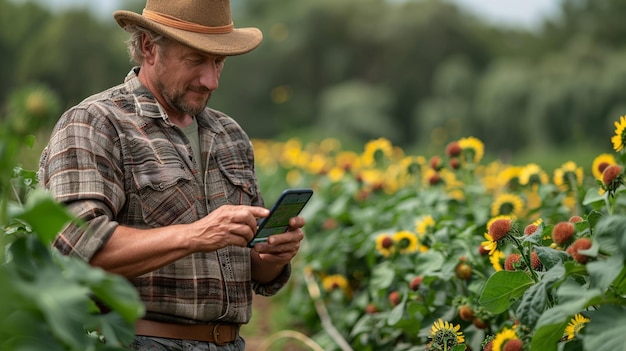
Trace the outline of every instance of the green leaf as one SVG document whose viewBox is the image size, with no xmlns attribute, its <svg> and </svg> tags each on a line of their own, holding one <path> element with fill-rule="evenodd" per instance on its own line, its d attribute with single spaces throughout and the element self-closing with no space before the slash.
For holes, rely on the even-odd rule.
<svg viewBox="0 0 626 351">
<path fill-rule="evenodd" d="M 367 333 L 369 334 L 373 328 L 375 324 L 375 321 L 373 316 L 369 314 L 364 314 L 356 323 L 352 329 L 350 333 L 350 337 L 354 337 L 360 334 Z"/>
<path fill-rule="evenodd" d="M 372 277 L 370 283 L 370 287 L 376 290 L 387 289 L 392 283 L 395 278 L 395 269 L 389 261 L 386 261 L 374 267 L 372 273 Z"/>
<path fill-rule="evenodd" d="M 20 278 L 29 281 L 34 279 L 39 273 L 42 266 L 51 265 L 53 264 L 48 247 L 43 245 L 36 237 L 30 235 L 28 236 L 20 237 L 11 244 L 9 248 L 9 252 L 12 259 L 10 267 L 14 269 L 18 273 Z"/>
<path fill-rule="evenodd" d="M 605 213 L 596 210 L 592 210 L 587 216 L 587 221 L 589 222 L 589 226 L 592 228 L 596 227 L 598 222 L 605 217 Z"/>
<path fill-rule="evenodd" d="M 109 345 L 116 345 L 120 346 L 129 345 L 132 341 L 135 335 L 133 324 L 120 318 L 120 314 L 111 313 L 99 315 L 100 331 Z"/>
<path fill-rule="evenodd" d="M 556 350 L 556 345 L 563 335 L 565 328 L 569 322 L 570 318 L 592 304 L 599 302 L 602 296 L 601 290 L 595 289 L 583 289 L 581 285 L 570 279 L 564 282 L 559 288 L 557 292 L 559 304 L 552 308 L 545 310 L 539 319 L 536 325 L 536 331 L 531 343 L 531 350 L 551 351 Z"/>
<path fill-rule="evenodd" d="M 544 325 L 536 329 L 531 341 L 530 350 L 553 351 L 557 350 L 558 341 L 562 338 L 565 328 L 570 320 L 566 320 L 560 322 Z"/>
<path fill-rule="evenodd" d="M 402 318 L 404 314 L 406 297 L 404 298 L 401 303 L 400 303 L 393 308 L 389 313 L 387 317 L 387 321 L 388 325 L 393 326 L 397 324 Z"/>
<path fill-rule="evenodd" d="M 605 260 L 590 262 L 586 265 L 589 276 L 590 286 L 605 291 L 619 275 L 624 267 L 624 262 L 621 256 L 612 256 Z"/>
<path fill-rule="evenodd" d="M 584 198 L 582 204 L 586 206 L 591 204 L 596 203 L 604 202 L 604 196 L 607 196 L 605 195 L 600 195 L 597 187 L 591 187 L 586 193 Z"/>
<path fill-rule="evenodd" d="M 626 309 L 622 307 L 613 305 L 604 305 L 597 310 L 589 313 L 590 321 L 582 330 L 582 337 L 585 350 L 601 350 L 626 351 Z"/>
<path fill-rule="evenodd" d="M 530 327 L 534 327 L 537 321 L 545 309 L 549 295 L 549 290 L 555 282 L 559 281 L 563 277 L 565 270 L 562 265 L 559 265 L 544 274 L 539 282 L 528 289 L 524 294 L 516 313 L 519 318 L 521 323 Z"/>
<path fill-rule="evenodd" d="M 595 232 L 594 241 L 597 241 L 600 246 L 600 250 L 614 255 L 619 255 L 622 257 L 626 257 L 626 216 L 611 216 L 601 219 L 595 228 Z"/>
<path fill-rule="evenodd" d="M 84 317 L 88 315 L 88 289 L 72 283 L 61 277 L 56 267 L 49 266 L 40 268 L 35 280 L 31 282 L 21 281 L 14 282 L 24 296 L 31 298 L 41 312 L 53 335 L 73 349 L 80 349 L 85 343 L 86 335 L 83 328 Z"/>
<path fill-rule="evenodd" d="M 565 252 L 542 246 L 534 247 L 538 256 L 544 267 L 548 270 L 552 269 L 553 267 L 562 263 L 569 260 L 570 256 Z"/>
<path fill-rule="evenodd" d="M 144 307 L 135 288 L 123 277 L 107 273 L 102 269 L 90 266 L 85 262 L 77 258 L 73 257 L 64 256 L 54 250 L 58 262 L 64 267 L 65 275 L 70 279 L 90 288 L 92 297 L 101 303 L 114 310 L 122 316 L 126 322 L 131 323 L 142 316 L 144 313 Z"/>
<path fill-rule="evenodd" d="M 415 269 L 418 274 L 424 275 L 441 270 L 445 262 L 444 256 L 440 253 L 433 250 L 421 253 L 417 256 L 415 263 Z"/>
<path fill-rule="evenodd" d="M 29 135 L 25 136 L 23 141 L 25 145 L 29 147 L 29 148 L 33 148 L 36 140 L 35 136 L 31 134 L 32 135 Z"/>
<path fill-rule="evenodd" d="M 15 213 L 15 217 L 23 220 L 27 222 L 43 243 L 51 243 L 65 224 L 72 220 L 72 216 L 67 212 L 65 208 L 51 197 L 49 193 L 39 189 L 30 194 L 22 213 Z"/>
<path fill-rule="evenodd" d="M 621 269 L 622 270 L 616 279 L 613 284 L 614 284 L 613 288 L 615 289 L 615 293 L 623 296 L 626 295 L 626 267 Z"/>
<path fill-rule="evenodd" d="M 571 279 L 566 281 L 558 288 L 557 293 L 559 304 L 558 308 L 567 311 L 567 315 L 572 315 L 594 304 L 599 303 L 603 295 L 601 290 L 584 286 Z"/>
<path fill-rule="evenodd" d="M 489 310 L 491 313 L 498 314 L 507 310 L 528 288 L 534 284 L 533 280 L 526 272 L 520 271 L 500 271 L 493 274 L 486 283 L 479 300 L 479 303 Z"/>
</svg>

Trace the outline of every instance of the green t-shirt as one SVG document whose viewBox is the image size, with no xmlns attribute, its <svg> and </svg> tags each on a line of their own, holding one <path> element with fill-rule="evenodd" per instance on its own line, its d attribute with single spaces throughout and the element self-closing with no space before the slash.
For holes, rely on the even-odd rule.
<svg viewBox="0 0 626 351">
<path fill-rule="evenodd" d="M 203 166 L 201 158 L 199 137 L 198 130 L 198 126 L 197 122 L 195 118 L 193 118 L 193 122 L 189 125 L 183 128 L 182 129 L 184 133 L 190 141 L 193 152 L 193 156 L 200 170 L 203 171 Z"/>
</svg>

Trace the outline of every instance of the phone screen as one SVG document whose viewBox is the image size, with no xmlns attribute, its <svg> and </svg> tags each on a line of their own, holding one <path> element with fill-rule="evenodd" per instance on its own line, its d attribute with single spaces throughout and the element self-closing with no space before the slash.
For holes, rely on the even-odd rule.
<svg viewBox="0 0 626 351">
<path fill-rule="evenodd" d="M 298 215 L 302 210 L 311 197 L 314 192 L 310 189 L 286 189 L 281 195 L 270 211 L 269 216 L 263 219 L 258 228 L 256 236 L 249 244 L 250 247 L 259 242 L 264 242 L 271 235 L 285 232 L 289 226 L 289 219 Z"/>
</svg>

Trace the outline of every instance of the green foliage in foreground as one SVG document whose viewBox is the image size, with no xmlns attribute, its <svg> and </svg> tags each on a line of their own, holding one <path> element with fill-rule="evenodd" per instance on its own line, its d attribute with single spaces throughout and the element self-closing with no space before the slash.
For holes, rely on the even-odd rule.
<svg viewBox="0 0 626 351">
<path fill-rule="evenodd" d="M 143 314 L 143 307 L 134 288 L 124 279 L 90 266 L 79 258 L 62 256 L 51 246 L 52 240 L 65 224 L 73 219 L 71 215 L 48 194 L 37 188 L 36 172 L 20 169 L 15 158 L 21 147 L 32 145 L 32 137 L 28 134 L 41 124 L 42 120 L 58 113 L 58 104 L 53 93 L 41 87 L 30 87 L 14 94 L 9 105 L 8 116 L 0 121 L 0 225 L 2 232 L 0 239 L 1 248 L 0 279 L 0 350 L 73 350 L 77 351 L 94 350 L 123 350 L 122 345 L 127 345 L 134 335 L 133 323 Z"/>
</svg>

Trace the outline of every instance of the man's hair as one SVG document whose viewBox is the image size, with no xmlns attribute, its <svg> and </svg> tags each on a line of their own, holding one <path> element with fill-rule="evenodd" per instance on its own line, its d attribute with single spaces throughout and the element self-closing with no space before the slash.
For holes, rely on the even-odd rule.
<svg viewBox="0 0 626 351">
<path fill-rule="evenodd" d="M 144 58 L 142 50 L 142 34 L 146 34 L 150 39 L 151 42 L 159 47 L 160 49 L 166 46 L 170 41 L 170 39 L 162 35 L 148 29 L 133 24 L 125 27 L 125 30 L 130 33 L 130 37 L 127 41 L 127 47 L 130 59 L 139 65 L 143 64 Z"/>
</svg>

